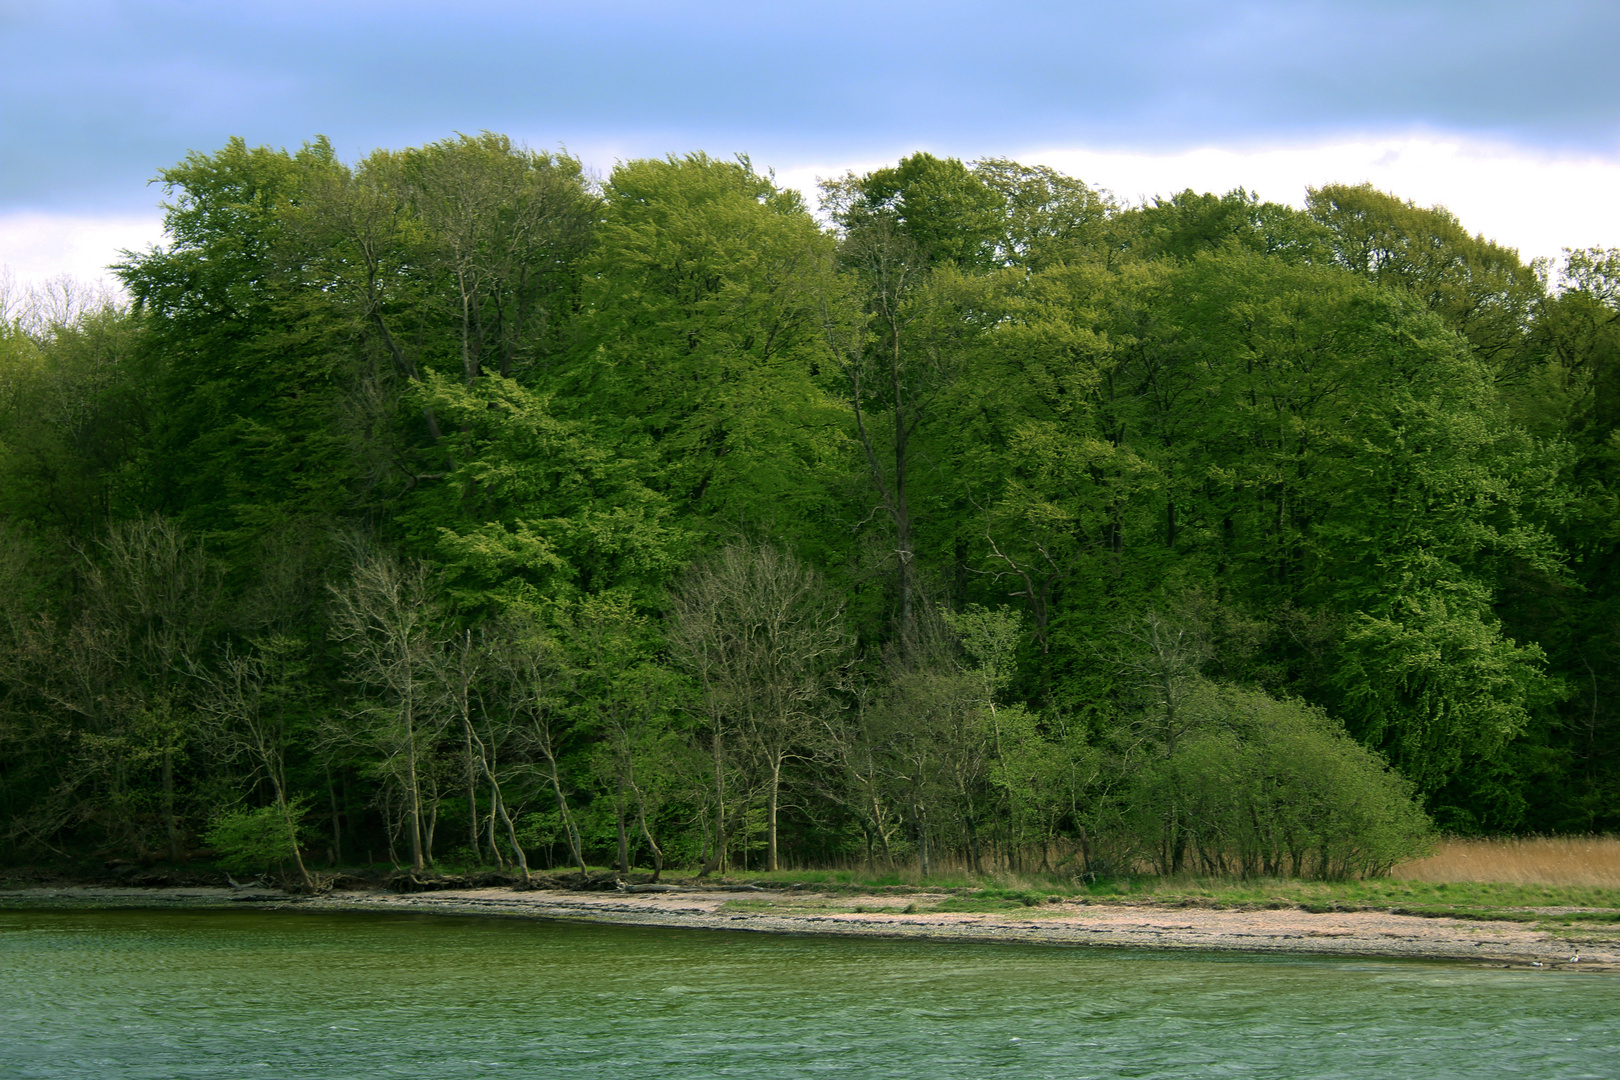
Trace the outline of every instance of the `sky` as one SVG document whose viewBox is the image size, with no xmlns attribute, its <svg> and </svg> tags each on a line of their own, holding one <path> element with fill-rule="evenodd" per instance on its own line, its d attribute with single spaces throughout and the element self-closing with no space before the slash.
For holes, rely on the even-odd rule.
<svg viewBox="0 0 1620 1080">
<path fill-rule="evenodd" d="M 931 2 L 695 2 L 630 0 L 425 3 L 414 0 L 0 0 L 0 271 L 23 286 L 65 274 L 93 282 L 120 250 L 163 242 L 157 170 L 242 135 L 249 143 L 293 147 L 324 133 L 344 158 L 490 129 L 540 149 L 566 148 L 603 176 L 621 159 L 700 150 L 721 156 L 744 152 L 784 183 L 813 191 L 816 178 L 872 169 L 919 149 L 965 159 L 998 156 L 1054 166 L 1131 202 L 1189 187 L 1220 192 L 1241 185 L 1267 199 L 1300 205 L 1308 185 L 1365 181 L 1422 205 L 1446 205 L 1471 229 L 1532 256 L 1556 257 L 1561 247 L 1620 246 L 1620 4 L 1612 0 L 1203 0 Z"/>
</svg>

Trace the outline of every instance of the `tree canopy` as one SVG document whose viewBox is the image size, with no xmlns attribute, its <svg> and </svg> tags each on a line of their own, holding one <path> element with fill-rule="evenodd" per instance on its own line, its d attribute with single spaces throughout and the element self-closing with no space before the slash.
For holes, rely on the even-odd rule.
<svg viewBox="0 0 1620 1080">
<path fill-rule="evenodd" d="M 759 866 L 853 858 L 1109 872 L 1134 867 L 1244 874 L 1377 874 L 1421 846 L 1425 831 L 1604 830 L 1620 819 L 1620 252 L 1591 249 L 1531 267 L 1454 218 L 1362 185 L 1313 188 L 1299 210 L 1235 192 L 1180 192 L 1134 207 L 1049 168 L 920 154 L 823 183 L 820 215 L 745 157 L 632 159 L 595 182 L 577 160 L 484 132 L 344 163 L 321 138 L 293 152 L 232 142 L 161 171 L 170 241 L 120 264 L 130 302 L 37 303 L 0 324 L 0 813 L 7 859 L 105 852 L 176 857 L 209 842 L 247 859 L 337 864 L 380 852 L 418 871 L 437 859 L 498 865 Z"/>
</svg>

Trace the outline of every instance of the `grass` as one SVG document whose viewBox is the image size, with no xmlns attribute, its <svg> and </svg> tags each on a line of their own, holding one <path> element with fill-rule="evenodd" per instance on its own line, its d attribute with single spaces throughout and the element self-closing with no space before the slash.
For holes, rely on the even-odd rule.
<svg viewBox="0 0 1620 1080">
<path fill-rule="evenodd" d="M 898 898 L 933 893 L 913 909 L 946 912 L 1035 912 L 1060 902 L 1108 903 L 1143 902 L 1209 907 L 1298 907 L 1318 911 L 1370 909 L 1532 924 L 1556 933 L 1620 937 L 1620 837 L 1444 839 L 1432 856 L 1399 866 L 1389 878 L 1330 882 L 1279 878 L 1244 880 L 1195 876 L 1126 875 L 1086 883 L 1058 875 L 1002 872 L 979 876 L 958 865 L 924 877 L 914 867 L 876 873 L 853 867 L 729 875 L 731 879 L 792 883 L 829 892 L 890 897 L 884 904 L 860 904 L 869 910 L 899 911 Z"/>
<path fill-rule="evenodd" d="M 1443 841 L 1432 856 L 1397 866 L 1392 876 L 1415 881 L 1454 883 L 1481 882 L 1508 884 L 1597 887 L 1620 891 L 1620 836 L 1591 837 L 1546 837 L 1469 839 L 1453 838 Z"/>
</svg>

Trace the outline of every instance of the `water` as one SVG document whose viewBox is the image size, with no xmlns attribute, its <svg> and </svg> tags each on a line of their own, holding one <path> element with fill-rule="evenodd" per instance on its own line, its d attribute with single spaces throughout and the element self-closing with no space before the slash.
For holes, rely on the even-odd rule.
<svg viewBox="0 0 1620 1080">
<path fill-rule="evenodd" d="M 1461 965 L 768 936 L 451 918 L 249 911 L 10 911 L 0 911 L 0 1078 L 285 1078 L 642 1077 L 857 1078 L 1306 1077 L 1613 1077 L 1620 1073 L 1620 978 L 1557 972 L 1484 970 Z"/>
</svg>

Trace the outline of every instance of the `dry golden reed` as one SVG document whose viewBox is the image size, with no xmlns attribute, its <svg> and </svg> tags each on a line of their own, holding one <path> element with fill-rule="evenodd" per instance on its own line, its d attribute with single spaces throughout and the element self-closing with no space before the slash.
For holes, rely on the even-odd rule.
<svg viewBox="0 0 1620 1080">
<path fill-rule="evenodd" d="M 1395 866 L 1390 876 L 1397 879 L 1431 882 L 1463 883 L 1468 882 L 1537 885 L 1582 886 L 1620 888 L 1620 837 L 1610 836 L 1453 839 L 1441 841 L 1434 855 Z"/>
</svg>

